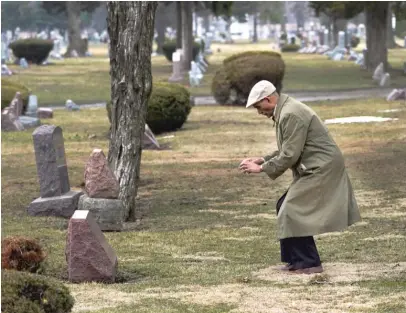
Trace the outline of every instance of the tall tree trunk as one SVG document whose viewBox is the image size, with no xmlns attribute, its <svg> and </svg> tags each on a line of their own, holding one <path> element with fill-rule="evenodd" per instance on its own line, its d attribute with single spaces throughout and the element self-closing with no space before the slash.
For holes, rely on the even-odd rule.
<svg viewBox="0 0 406 313">
<path fill-rule="evenodd" d="M 148 100 L 152 89 L 151 58 L 155 12 L 158 2 L 140 1 L 133 2 L 127 1 L 111 1 L 107 3 L 108 13 L 108 31 L 110 39 L 110 65 L 111 87 L 111 128 L 108 161 L 118 180 L 120 187 L 119 198 L 129 214 L 129 220 L 135 220 L 136 209 L 135 205 L 139 179 L 142 148 L 142 137 L 145 127 Z"/>
<path fill-rule="evenodd" d="M 183 66 L 183 70 L 187 71 L 191 69 L 191 62 L 193 59 L 193 15 L 192 17 L 193 12 L 192 7 L 193 3 L 188 1 L 181 2 L 182 12 L 182 49 L 184 59 Z"/>
<path fill-rule="evenodd" d="M 387 27 L 387 48 L 390 49 L 395 48 L 396 46 L 395 37 L 394 39 L 395 34 L 392 27 L 392 8 L 393 4 L 394 3 L 390 2 L 388 4 L 388 8 Z"/>
<path fill-rule="evenodd" d="M 253 43 L 257 43 L 258 41 L 257 27 L 258 21 L 257 13 L 254 13 L 253 18 Z"/>
<path fill-rule="evenodd" d="M 66 4 L 67 13 L 68 21 L 68 41 L 69 41 L 67 50 L 64 57 L 70 57 L 73 50 L 76 50 L 79 56 L 84 56 L 86 52 L 84 42 L 81 38 L 81 34 L 80 25 L 81 22 L 80 17 L 81 9 L 80 2 L 76 1 L 67 1 Z"/>
<path fill-rule="evenodd" d="M 332 37 L 333 41 L 333 47 L 339 46 L 338 45 L 338 31 L 339 33 L 337 22 L 337 18 L 333 17 L 332 20 L 332 25 L 333 29 L 332 31 L 333 39 Z"/>
<path fill-rule="evenodd" d="M 166 11 L 165 13 L 166 4 L 161 2 L 158 5 L 156 12 L 155 24 L 155 28 L 157 32 L 157 40 L 156 38 L 157 46 L 157 54 L 163 54 L 163 50 L 162 47 L 165 41 L 165 35 L 166 25 L 165 20 L 166 22 L 165 15 Z"/>
<path fill-rule="evenodd" d="M 373 71 L 381 63 L 383 63 L 385 72 L 388 68 L 388 59 L 386 43 L 387 28 L 388 6 L 388 2 L 372 2 L 367 4 L 365 13 L 366 17 L 366 27 L 367 43 L 368 59 L 366 64 L 367 70 Z"/>
<path fill-rule="evenodd" d="M 176 13 L 177 18 L 176 31 L 176 45 L 177 49 L 182 49 L 182 6 L 180 1 L 177 1 L 176 4 Z"/>
</svg>

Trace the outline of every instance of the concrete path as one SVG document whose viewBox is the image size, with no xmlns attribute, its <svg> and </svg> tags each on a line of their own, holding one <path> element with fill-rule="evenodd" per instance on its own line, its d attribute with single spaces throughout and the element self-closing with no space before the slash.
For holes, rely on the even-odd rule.
<svg viewBox="0 0 406 313">
<path fill-rule="evenodd" d="M 394 88 L 378 88 L 360 89 L 356 90 L 336 91 L 314 91 L 292 92 L 291 93 L 287 92 L 287 94 L 301 101 L 306 103 L 319 101 L 334 100 L 344 100 L 353 99 L 372 98 L 370 97 L 379 98 L 386 98 L 387 96 Z M 204 106 L 217 105 L 213 96 L 198 96 L 194 97 L 195 105 L 198 106 Z M 105 107 L 106 103 L 102 101 L 101 103 L 89 104 L 81 104 L 79 108 L 90 108 Z M 59 106 L 52 106 L 51 109 L 64 109 L 64 105 Z"/>
</svg>

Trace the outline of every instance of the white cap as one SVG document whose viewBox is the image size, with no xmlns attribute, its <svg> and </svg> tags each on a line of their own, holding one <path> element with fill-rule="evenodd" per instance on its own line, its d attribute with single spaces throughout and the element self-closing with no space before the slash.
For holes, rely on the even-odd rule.
<svg viewBox="0 0 406 313">
<path fill-rule="evenodd" d="M 268 96 L 275 92 L 276 90 L 275 86 L 270 82 L 266 80 L 261 80 L 253 86 L 250 92 L 246 106 L 246 108 L 247 108 L 262 100 L 263 99 Z"/>
</svg>

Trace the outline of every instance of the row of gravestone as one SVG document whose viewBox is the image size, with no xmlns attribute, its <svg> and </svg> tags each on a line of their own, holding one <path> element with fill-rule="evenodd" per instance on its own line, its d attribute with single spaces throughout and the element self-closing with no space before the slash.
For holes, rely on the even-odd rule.
<svg viewBox="0 0 406 313">
<path fill-rule="evenodd" d="M 21 131 L 27 128 L 35 127 L 41 124 L 40 118 L 44 119 L 53 117 L 53 113 L 52 109 L 48 108 L 38 108 L 38 103 L 37 98 L 34 94 L 29 96 L 28 103 L 25 115 L 23 115 L 23 103 L 22 98 L 20 92 L 17 92 L 9 106 L 2 110 L 1 117 L 1 131 Z"/>
<path fill-rule="evenodd" d="M 94 149 L 86 165 L 84 174 L 85 182 L 85 192 L 72 190 L 71 191 L 65 154 L 62 128 L 52 125 L 42 125 L 33 132 L 33 139 L 37 169 L 40 185 L 40 197 L 34 200 L 27 208 L 28 214 L 34 216 L 55 216 L 70 218 L 68 229 L 66 248 L 65 252 L 68 265 L 69 280 L 76 282 L 89 281 L 114 281 L 117 265 L 117 258 L 113 250 L 106 241 L 102 231 L 122 231 L 123 223 L 128 215 L 118 197 L 119 191 L 119 184 L 104 155 L 100 149 Z"/>
<path fill-rule="evenodd" d="M 62 128 L 52 125 L 42 125 L 33 132 L 33 138 L 38 177 L 40 184 L 40 197 L 31 202 L 27 209 L 28 214 L 34 216 L 55 216 L 70 218 L 68 229 L 65 254 L 68 267 L 69 280 L 75 282 L 96 281 L 107 282 L 114 282 L 117 265 L 117 258 L 115 252 L 107 242 L 102 231 L 122 231 L 124 221 L 128 218 L 128 214 L 119 198 L 119 184 L 101 149 L 94 149 L 85 167 L 84 175 L 85 185 L 84 192 L 71 190 L 70 185 L 63 138 Z"/>
</svg>

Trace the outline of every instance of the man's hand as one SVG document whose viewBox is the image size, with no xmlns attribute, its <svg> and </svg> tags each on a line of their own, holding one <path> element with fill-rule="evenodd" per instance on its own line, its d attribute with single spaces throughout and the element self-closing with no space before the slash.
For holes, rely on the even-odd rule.
<svg viewBox="0 0 406 313">
<path fill-rule="evenodd" d="M 258 173 L 262 172 L 262 170 L 261 166 L 253 162 L 245 162 L 247 163 L 240 164 L 239 169 L 245 173 Z"/>
<path fill-rule="evenodd" d="M 239 167 L 240 167 L 244 164 L 249 163 L 254 163 L 260 165 L 264 163 L 264 159 L 261 157 L 253 157 L 245 159 L 240 163 Z"/>
</svg>

